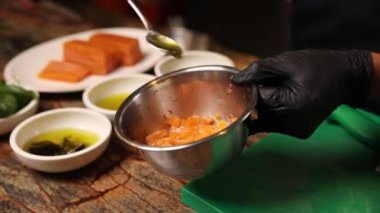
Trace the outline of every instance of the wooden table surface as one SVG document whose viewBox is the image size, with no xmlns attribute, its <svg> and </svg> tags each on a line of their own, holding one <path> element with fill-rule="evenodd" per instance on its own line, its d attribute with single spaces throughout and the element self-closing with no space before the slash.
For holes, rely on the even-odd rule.
<svg viewBox="0 0 380 213">
<path fill-rule="evenodd" d="M 18 162 L 9 145 L 9 134 L 0 136 L 0 212 L 193 212 L 190 208 L 182 204 L 180 200 L 180 191 L 186 182 L 173 179 L 165 176 L 157 172 L 134 151 L 125 149 L 113 138 L 105 153 L 94 162 L 83 168 L 72 172 L 57 174 L 50 174 L 38 172 L 27 168 Z M 26 1 L 20 1 L 2 0 L 0 6 L 0 79 L 2 79 L 4 66 L 13 56 L 29 47 L 52 38 L 98 27 L 97 25 L 69 10 L 64 9 L 58 5 L 45 0 L 31 5 Z M 39 112 L 56 108 L 71 107 L 84 107 L 81 98 L 81 92 L 64 94 L 41 94 Z M 230 56 L 235 61 L 237 68 L 242 68 L 254 61 L 256 57 L 213 44 L 212 49 Z M 142 27 L 141 23 L 128 19 L 112 23 L 115 25 L 137 27 Z"/>
</svg>

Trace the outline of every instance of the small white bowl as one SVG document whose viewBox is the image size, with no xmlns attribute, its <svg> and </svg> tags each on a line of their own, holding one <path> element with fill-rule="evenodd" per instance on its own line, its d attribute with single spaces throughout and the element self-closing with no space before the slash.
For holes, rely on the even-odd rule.
<svg viewBox="0 0 380 213">
<path fill-rule="evenodd" d="M 36 94 L 36 98 L 32 100 L 25 106 L 21 109 L 15 113 L 9 116 L 4 118 L 0 118 L 0 135 L 5 134 L 10 132 L 22 121 L 36 113 L 36 112 L 38 108 L 39 98 L 39 93 L 36 91 L 32 91 Z"/>
<path fill-rule="evenodd" d="M 82 98 L 84 104 L 87 108 L 103 114 L 108 117 L 112 122 L 117 110 L 112 110 L 100 107 L 96 103 L 103 98 L 107 97 L 107 96 L 125 93 L 131 94 L 133 92 L 141 86 L 149 81 L 154 79 L 155 77 L 154 75 L 144 74 L 131 74 L 129 75 L 119 76 L 108 78 L 104 80 L 98 82 L 87 87 L 83 93 Z"/>
<path fill-rule="evenodd" d="M 160 76 L 178 70 L 195 66 L 208 65 L 217 65 L 234 66 L 234 62 L 228 57 L 222 54 L 216 52 L 199 50 L 191 50 L 189 51 L 185 51 L 180 59 L 175 58 L 171 56 L 167 56 L 158 61 L 154 67 L 154 72 L 156 76 Z"/>
<path fill-rule="evenodd" d="M 56 173 L 57 172 L 64 172 L 74 170 L 84 166 L 95 160 L 97 158 L 103 153 L 109 143 L 112 127 L 110 120 L 102 114 L 83 108 L 63 108 L 61 109 L 56 109 L 37 114 L 21 122 L 12 132 L 10 136 L 10 145 L 18 160 L 26 166 L 39 171 Z M 63 128 L 77 128 L 93 132 L 99 136 L 99 140 L 94 144 L 82 150 L 73 153 L 56 156 L 44 156 L 31 154 L 23 150 L 22 147 L 32 138 L 42 133 L 53 130 Z"/>
</svg>

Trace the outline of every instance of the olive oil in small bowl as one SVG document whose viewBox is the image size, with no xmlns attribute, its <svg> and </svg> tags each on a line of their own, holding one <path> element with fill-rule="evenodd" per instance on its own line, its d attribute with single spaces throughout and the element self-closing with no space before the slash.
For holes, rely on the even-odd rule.
<svg viewBox="0 0 380 213">
<path fill-rule="evenodd" d="M 10 145 L 16 156 L 19 161 L 28 167 L 39 171 L 48 172 L 64 172 L 74 170 L 82 167 L 90 163 L 99 157 L 105 150 L 109 143 L 112 127 L 110 120 L 106 116 L 88 109 L 80 108 L 62 108 L 39 113 L 29 118 L 20 123 L 12 132 L 10 136 Z"/>
<path fill-rule="evenodd" d="M 123 93 L 121 94 L 116 94 L 108 96 L 105 97 L 96 102 L 96 105 L 102 108 L 110 110 L 116 110 L 120 107 L 122 103 L 129 95 L 129 93 Z"/>
<path fill-rule="evenodd" d="M 52 156 L 68 154 L 80 151 L 96 143 L 99 139 L 98 135 L 90 131 L 81 129 L 73 128 L 66 128 L 62 129 L 58 129 L 52 130 L 42 133 L 38 135 L 33 138 L 22 147 L 26 152 L 37 155 Z"/>
<path fill-rule="evenodd" d="M 131 74 L 129 75 L 111 77 L 91 85 L 85 89 L 82 98 L 84 104 L 87 108 L 103 114 L 107 116 L 111 121 L 113 120 L 117 110 L 121 105 L 126 98 L 136 90 L 143 85 L 148 82 L 154 79 L 155 77 L 154 75 L 144 74 Z"/>
</svg>

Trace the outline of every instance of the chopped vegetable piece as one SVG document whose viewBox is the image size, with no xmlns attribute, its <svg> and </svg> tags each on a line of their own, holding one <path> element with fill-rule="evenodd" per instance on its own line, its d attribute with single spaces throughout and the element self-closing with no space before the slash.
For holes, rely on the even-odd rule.
<svg viewBox="0 0 380 213">
<path fill-rule="evenodd" d="M 63 155 L 64 153 L 60 145 L 53 143 L 55 142 L 49 141 L 38 141 L 40 142 L 35 142 L 29 145 L 28 149 L 27 151 L 32 154 L 38 155 L 49 156 L 59 155 Z"/>
<path fill-rule="evenodd" d="M 27 90 L 19 86 L 15 85 L 6 85 L 5 89 L 4 87 L 3 87 L 8 93 L 13 95 L 17 99 L 18 107 L 17 109 L 19 110 L 25 106 L 33 99 L 37 96 L 36 95 L 33 91 L 29 90 Z"/>
<path fill-rule="evenodd" d="M 71 153 L 78 151 L 79 151 L 85 148 L 87 146 L 82 142 L 75 142 L 75 143 L 71 141 L 69 137 L 65 137 L 62 143 L 62 149 L 66 154 Z"/>
<path fill-rule="evenodd" d="M 123 64 L 127 66 L 131 66 L 134 65 L 142 59 L 143 55 L 140 48 L 138 40 L 135 38 L 110 34 L 104 33 L 97 33 L 90 38 L 90 43 L 100 45 L 104 45 L 116 48 L 123 54 Z"/>
<path fill-rule="evenodd" d="M 47 156 L 51 156 L 62 155 L 77 152 L 87 147 L 84 143 L 72 141 L 68 138 L 64 138 L 62 144 L 57 144 L 52 141 L 48 140 L 34 142 L 28 145 L 28 147 L 27 151 L 32 154 Z"/>
<path fill-rule="evenodd" d="M 71 82 L 78 82 L 80 81 L 89 75 L 90 75 L 91 71 L 86 67 L 81 65 L 68 62 L 57 61 L 51 60 L 45 67 L 38 75 L 40 78 L 52 80 Z"/>
<path fill-rule="evenodd" d="M 4 94 L 0 93 L 0 118 L 3 118 L 9 116 L 13 114 L 17 111 L 18 106 L 17 104 L 17 100 L 13 95 L 9 94 Z"/>
<path fill-rule="evenodd" d="M 6 117 L 11 115 L 12 114 L 13 114 L 27 105 L 30 101 L 36 97 L 36 94 L 32 91 L 31 90 L 27 90 L 19 86 L 15 85 L 6 85 L 4 82 L 0 81 L 0 118 Z"/>
<path fill-rule="evenodd" d="M 110 50 L 105 48 L 100 48 L 96 46 L 92 45 L 88 41 L 72 40 L 64 43 L 64 61 L 70 62 L 82 65 L 87 67 L 91 70 L 92 74 L 104 75 L 114 70 L 120 63 L 120 57 L 119 53 Z"/>
</svg>

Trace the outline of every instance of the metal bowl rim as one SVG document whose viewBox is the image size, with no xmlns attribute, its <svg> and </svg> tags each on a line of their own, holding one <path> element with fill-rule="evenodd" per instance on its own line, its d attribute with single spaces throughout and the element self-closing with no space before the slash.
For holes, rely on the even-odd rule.
<svg viewBox="0 0 380 213">
<path fill-rule="evenodd" d="M 180 75 L 184 73 L 198 72 L 207 71 L 218 71 L 227 72 L 235 74 L 239 72 L 236 68 L 222 65 L 201 65 L 203 66 L 198 66 L 187 68 L 182 69 L 162 75 L 146 83 L 132 93 L 128 97 L 122 104 L 117 111 L 115 117 L 114 121 L 114 125 L 115 132 L 118 138 L 124 142 L 140 150 L 145 151 L 170 151 L 181 150 L 193 147 L 207 142 L 227 133 L 230 130 L 241 124 L 251 113 L 251 111 L 256 104 L 258 96 L 256 86 L 252 86 L 252 97 L 249 103 L 243 113 L 232 123 L 224 129 L 208 137 L 202 139 L 198 141 L 182 145 L 174 146 L 164 146 L 160 147 L 156 146 L 149 146 L 136 141 L 129 138 L 124 137 L 121 130 L 119 125 L 117 123 L 119 122 L 121 115 L 124 110 L 125 106 L 130 104 L 142 91 L 147 89 L 161 82 L 174 76 Z"/>
</svg>

